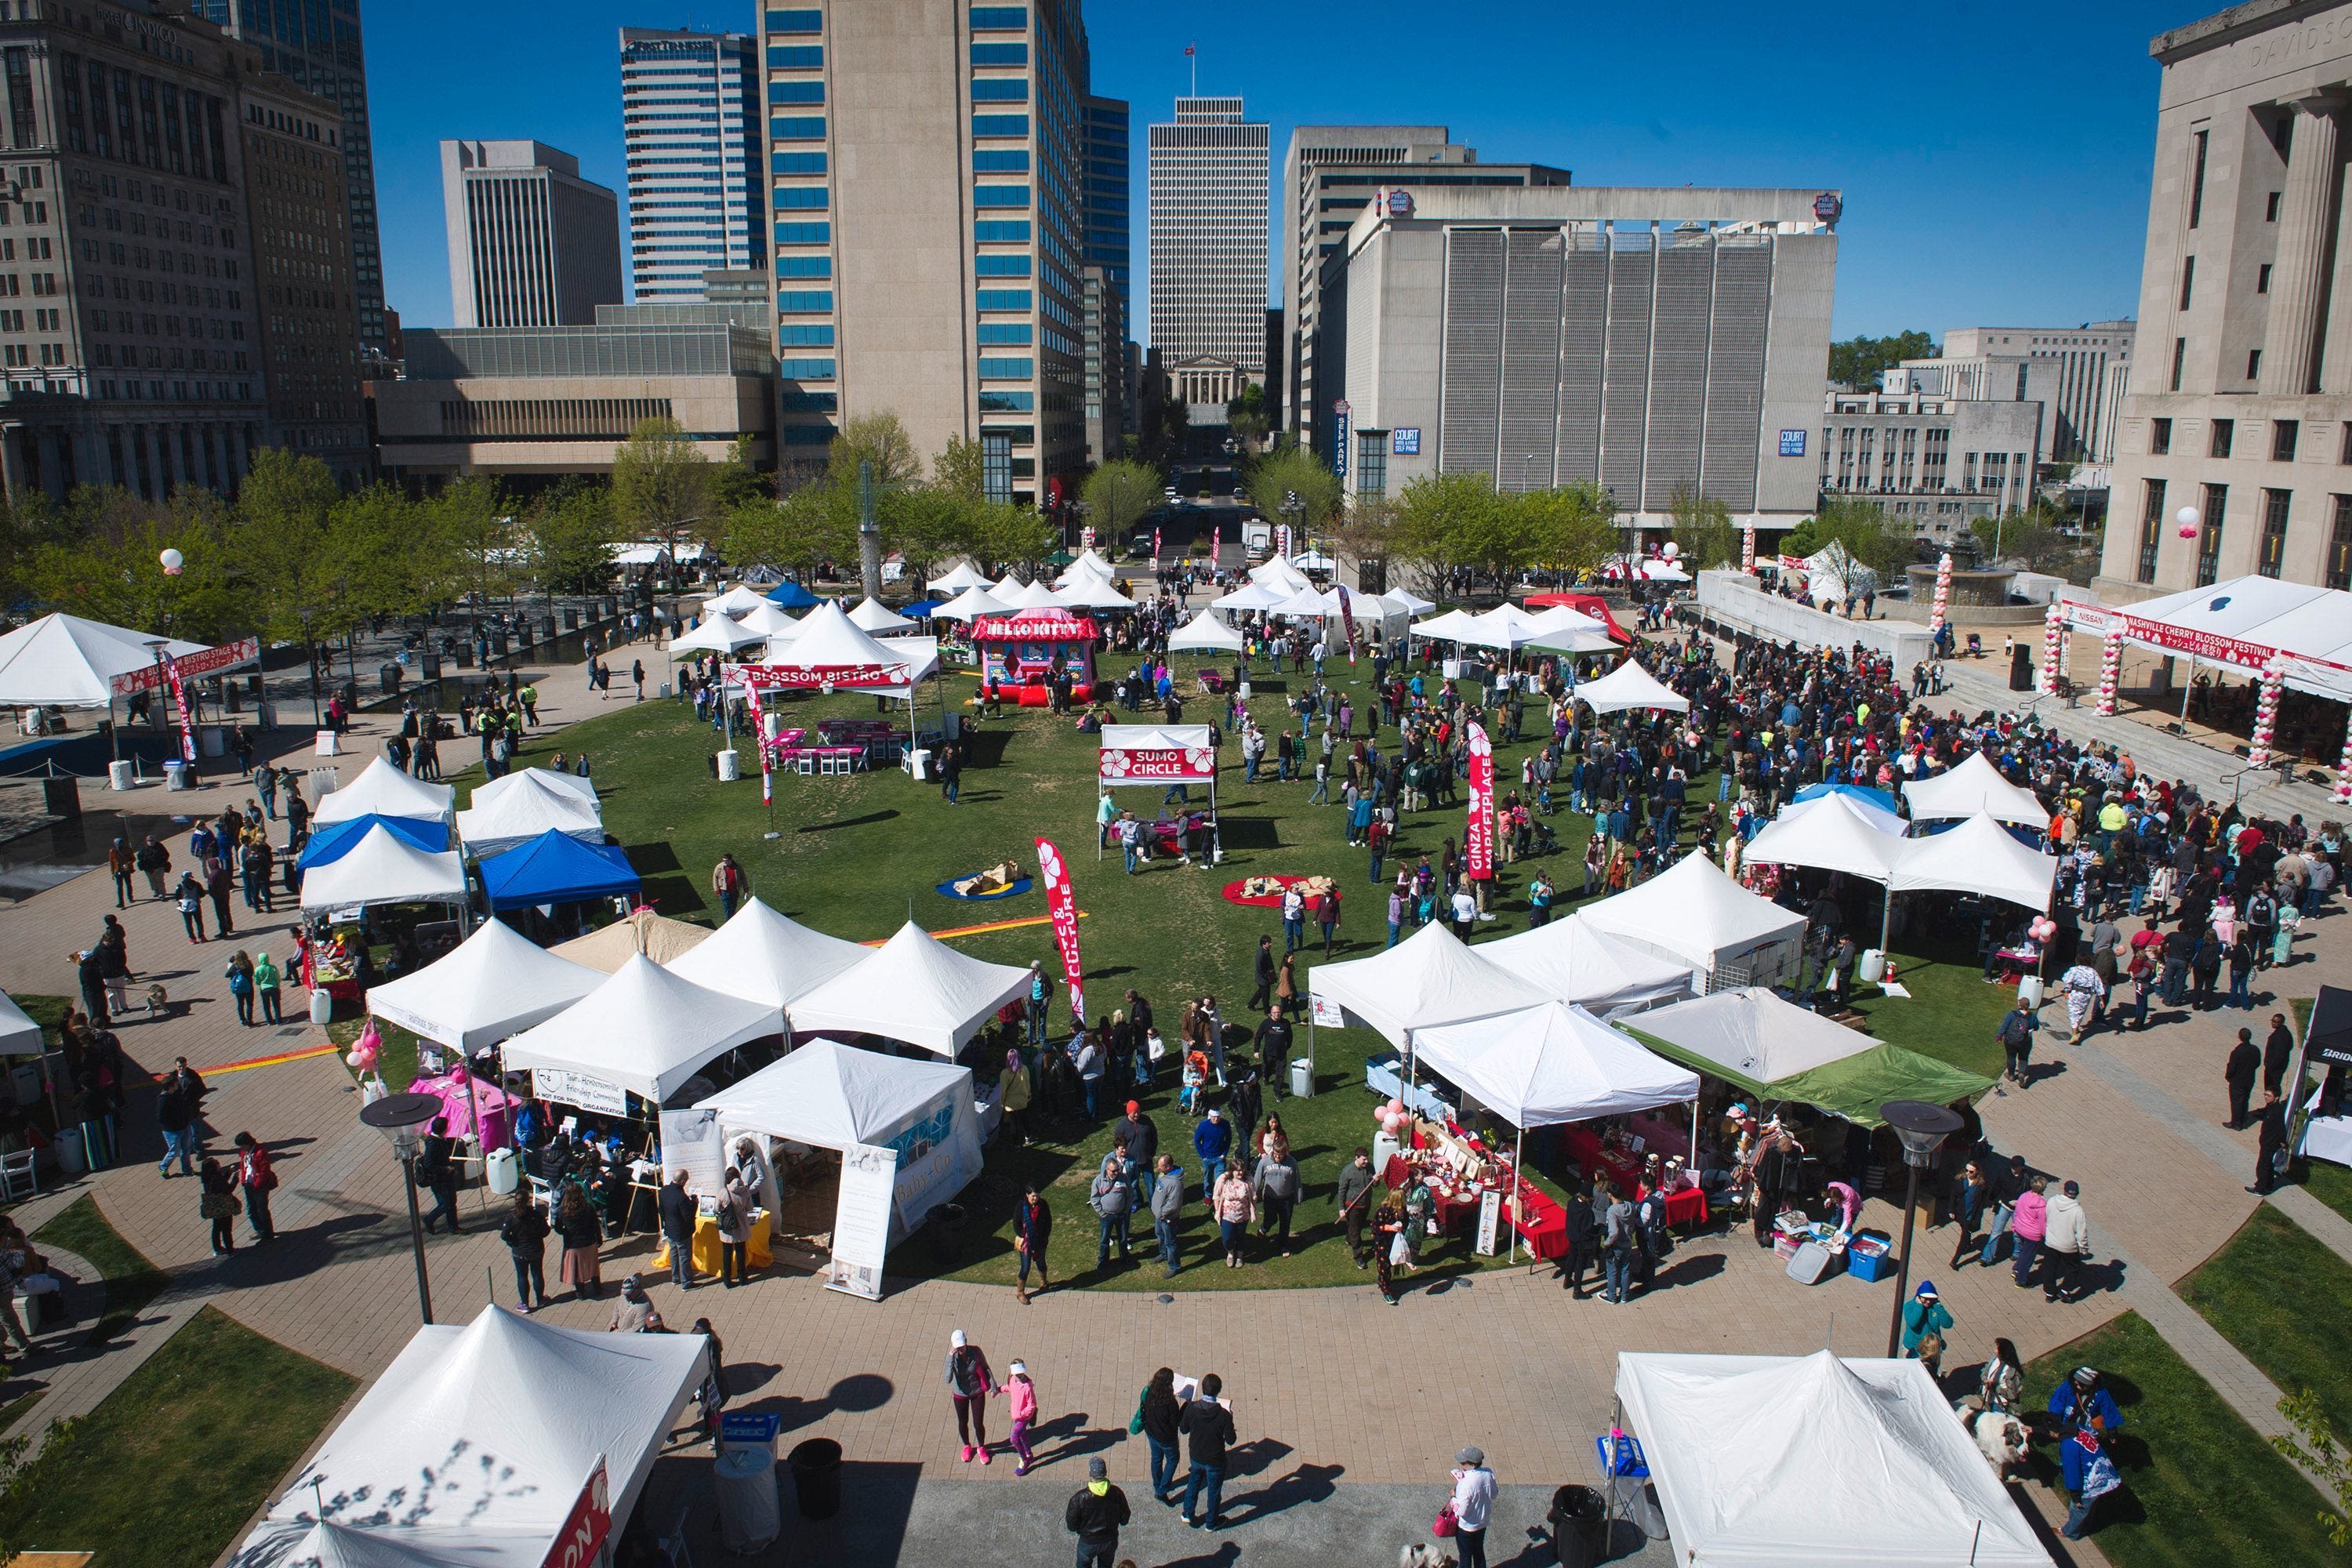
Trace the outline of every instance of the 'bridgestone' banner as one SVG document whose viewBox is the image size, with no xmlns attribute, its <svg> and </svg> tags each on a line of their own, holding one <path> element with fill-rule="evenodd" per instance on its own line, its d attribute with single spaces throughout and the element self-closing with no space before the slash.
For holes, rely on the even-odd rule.
<svg viewBox="0 0 2352 1568">
<path fill-rule="evenodd" d="M 1072 1016 L 1082 1021 L 1087 1018 L 1075 894 L 1066 863 L 1052 841 L 1041 837 L 1035 840 L 1040 879 L 1045 885 L 1050 918 L 1064 970 Z"/>
<path fill-rule="evenodd" d="M 1468 875 L 1472 880 L 1490 880 L 1494 878 L 1495 852 L 1495 798 L 1492 743 L 1482 727 L 1473 722 L 1468 729 L 1468 773 L 1470 797 L 1465 839 Z"/>
</svg>

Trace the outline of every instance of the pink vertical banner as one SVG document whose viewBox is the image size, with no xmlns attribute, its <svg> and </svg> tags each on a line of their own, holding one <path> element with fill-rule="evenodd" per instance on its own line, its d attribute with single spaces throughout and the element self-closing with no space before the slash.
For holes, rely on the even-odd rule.
<svg viewBox="0 0 2352 1568">
<path fill-rule="evenodd" d="M 756 682 L 747 678 L 744 682 L 748 707 L 751 714 L 756 747 L 761 761 L 763 805 L 772 805 L 772 764 L 761 697 Z M 726 701 L 725 685 L 722 679 L 719 700 Z"/>
<path fill-rule="evenodd" d="M 1356 661 L 1357 635 L 1349 590 L 1342 584 L 1338 587 L 1339 601 L 1349 660 L 1352 666 Z"/>
<path fill-rule="evenodd" d="M 193 768 L 197 760 L 197 746 L 182 675 L 176 659 L 166 654 L 164 659 L 165 670 L 175 707 L 181 735 L 182 758 Z"/>
<path fill-rule="evenodd" d="M 1044 884 L 1051 922 L 1063 967 L 1072 1015 L 1083 1023 L 1087 1017 L 1075 895 L 1066 864 L 1052 841 L 1042 837 L 1035 839 L 1040 879 Z"/>
<path fill-rule="evenodd" d="M 1473 722 L 1469 727 L 1468 752 L 1470 798 L 1465 841 L 1469 878 L 1474 880 L 1491 880 L 1494 876 L 1495 852 L 1495 794 L 1493 748 L 1484 728 Z"/>
<path fill-rule="evenodd" d="M 1155 524 L 1153 535 L 1152 560 L 1155 573 L 1159 570 L 1162 552 L 1162 536 L 1160 528 Z"/>
</svg>

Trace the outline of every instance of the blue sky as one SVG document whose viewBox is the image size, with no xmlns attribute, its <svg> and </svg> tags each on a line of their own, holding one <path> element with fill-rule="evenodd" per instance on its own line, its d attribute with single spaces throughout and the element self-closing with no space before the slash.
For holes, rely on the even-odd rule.
<svg viewBox="0 0 2352 1568">
<path fill-rule="evenodd" d="M 1134 102 L 1136 321 L 1146 323 L 1143 129 L 1187 89 L 1186 44 L 1198 43 L 1202 91 L 1243 94 L 1251 116 L 1271 121 L 1275 177 L 1293 123 L 1443 123 L 1490 162 L 1538 161 L 1569 167 L 1580 184 L 1747 184 L 1841 188 L 1845 201 L 1834 324 L 1837 336 L 1975 324 L 2066 324 L 2132 312 L 2140 270 L 2158 75 L 2147 41 L 2210 8 L 2077 0 L 2058 5 L 1973 0 L 1760 6 L 1667 0 L 1635 6 L 1515 0 L 1097 0 L 1087 7 L 1095 91 Z M 751 28 L 751 0 L 696 0 L 667 9 L 640 0 L 473 0 L 456 28 L 450 5 L 369 0 L 367 46 L 389 300 L 409 324 L 446 324 L 450 311 L 436 144 L 444 137 L 533 137 L 577 154 L 584 174 L 623 192 L 616 30 L 623 26 Z"/>
</svg>

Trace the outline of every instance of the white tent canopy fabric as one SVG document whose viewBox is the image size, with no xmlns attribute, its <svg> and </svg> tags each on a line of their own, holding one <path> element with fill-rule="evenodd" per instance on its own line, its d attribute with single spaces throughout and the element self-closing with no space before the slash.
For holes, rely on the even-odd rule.
<svg viewBox="0 0 2352 1568">
<path fill-rule="evenodd" d="M 727 655 L 765 641 L 769 634 L 750 628 L 723 614 L 716 614 L 707 617 L 696 626 L 673 639 L 668 649 L 673 658 L 707 652 Z"/>
<path fill-rule="evenodd" d="M 1311 587 L 1292 593 L 1270 608 L 1272 613 L 1294 619 L 1318 619 L 1338 614 L 1336 594 L 1327 594 Z"/>
<path fill-rule="evenodd" d="M 961 621 L 971 621 L 985 616 L 1011 614 L 1013 608 L 996 596 L 985 584 L 966 587 L 953 598 L 935 608 L 932 613 L 935 616 Z"/>
<path fill-rule="evenodd" d="M 1689 700 L 1673 691 L 1637 662 L 1628 658 L 1604 677 L 1577 684 L 1572 693 L 1574 700 L 1600 714 L 1625 710 L 1657 710 L 1688 712 Z"/>
<path fill-rule="evenodd" d="M 1456 608 L 1425 621 L 1414 622 L 1408 629 L 1412 636 L 1427 639 L 1456 641 L 1465 641 L 1479 633 L 1478 618 Z"/>
<path fill-rule="evenodd" d="M 598 803 L 572 790 L 545 781 L 556 777 L 541 769 L 509 776 L 514 784 L 482 802 L 482 792 L 477 792 L 477 805 L 456 814 L 459 836 L 467 852 L 485 857 L 523 844 L 549 831 L 560 832 L 591 845 L 602 845 L 605 837 Z"/>
<path fill-rule="evenodd" d="M 500 920 L 491 918 L 455 949 L 420 971 L 369 988 L 365 1002 L 373 1017 L 468 1053 L 552 1017 L 605 982 L 603 973 L 543 950 Z"/>
<path fill-rule="evenodd" d="M 46 1048 L 42 1028 L 20 1005 L 4 993 L 0 993 L 0 1055 L 42 1055 Z"/>
<path fill-rule="evenodd" d="M 1757 1082 L 1767 1084 L 1876 1048 L 1877 1042 L 1867 1035 L 1783 1000 L 1764 986 L 1748 986 L 1715 993 L 1646 1012 L 1632 1023 L 1643 1033 L 1654 1036 Z"/>
<path fill-rule="evenodd" d="M 2210 647 L 2214 637 L 2246 646 L 2246 657 L 2223 658 L 2243 669 L 2265 649 L 2281 660 L 2287 686 L 2341 700 L 2352 699 L 2352 592 L 2255 575 L 2249 575 L 2127 605 L 2119 612 L 2126 638 L 2168 649 L 2193 652 L 2200 641 Z"/>
<path fill-rule="evenodd" d="M 494 804 L 510 793 L 550 787 L 570 792 L 592 805 L 599 805 L 599 796 L 593 781 L 572 773 L 530 766 L 474 786 L 469 797 L 469 807 L 478 810 Z"/>
<path fill-rule="evenodd" d="M 1509 651 L 1522 647 L 1546 629 L 1538 625 L 1536 616 L 1507 601 L 1481 615 L 1468 617 L 1465 631 L 1454 640 L 1476 646 Z"/>
<path fill-rule="evenodd" d="M 1236 631 L 1218 620 L 1212 611 L 1204 609 L 1191 621 L 1170 635 L 1167 646 L 1170 651 L 1239 653 L 1245 647 L 1245 639 Z"/>
<path fill-rule="evenodd" d="M 1311 549 L 1290 557 L 1292 565 L 1303 572 L 1331 572 L 1338 564 L 1333 558 L 1317 550 Z"/>
<path fill-rule="evenodd" d="M 961 560 L 945 574 L 926 580 L 926 589 L 933 593 L 959 593 L 971 588 L 987 586 L 990 581 L 967 559 Z"/>
<path fill-rule="evenodd" d="M 1555 651 L 1578 652 L 1603 652 L 1615 647 L 1615 641 L 1603 623 L 1567 605 L 1555 605 L 1544 608 L 1531 616 L 1534 631 L 1525 646 Z"/>
<path fill-rule="evenodd" d="M 797 636 L 803 628 L 803 624 L 772 602 L 765 600 L 741 616 L 738 624 L 743 630 L 772 638 L 783 636 Z M 838 612 L 837 604 L 833 606 Z"/>
<path fill-rule="evenodd" d="M 2050 905 L 2058 860 L 2019 843 L 1995 818 L 1980 814 L 1943 833 L 1903 841 L 1904 855 L 1895 868 L 1891 888 L 1895 891 L 1941 890 L 1978 892 L 2044 913 Z"/>
<path fill-rule="evenodd" d="M 411 903 L 463 903 L 467 894 L 467 879 L 459 855 L 454 850 L 436 853 L 421 850 L 380 824 L 371 827 L 350 851 L 328 864 L 311 867 L 301 878 L 300 907 L 306 911 L 359 906 Z"/>
<path fill-rule="evenodd" d="M 1972 752 L 1950 771 L 1929 779 L 1907 781 L 1903 789 L 1914 822 L 1969 817 L 1986 813 L 1999 821 L 2036 827 L 2046 826 L 2052 815 L 2033 793 L 2007 780 L 1981 752 Z"/>
<path fill-rule="evenodd" d="M 1689 964 L 1704 981 L 1727 964 L 1744 961 L 1769 972 L 1771 948 L 1785 946 L 1792 952 L 1806 926 L 1804 915 L 1781 908 L 1739 886 L 1704 856 L 1695 851 L 1651 880 L 1579 910 L 1579 918 L 1603 933 L 1615 936 L 1643 949 Z"/>
<path fill-rule="evenodd" d="M 1289 598 L 1291 591 L 1255 581 L 1211 601 L 1211 608 L 1230 611 L 1271 611 Z"/>
<path fill-rule="evenodd" d="M 1393 1044 L 1402 1046 L 1406 1032 L 1492 1016 L 1541 1005 L 1550 999 L 1540 987 L 1486 960 L 1440 924 L 1432 923 L 1394 948 L 1368 958 L 1315 966 L 1309 976 L 1310 995 L 1316 1000 L 1331 1002 Z"/>
<path fill-rule="evenodd" d="M 801 997 L 792 1009 L 794 1032 L 867 1033 L 919 1046 L 950 1058 L 1010 1000 L 1025 995 L 1032 977 L 1028 968 L 988 963 L 959 953 L 909 921 L 863 963 L 845 971 Z"/>
<path fill-rule="evenodd" d="M 1056 584 L 1065 586 L 1089 579 L 1103 582 L 1112 581 L 1116 574 L 1111 563 L 1090 546 L 1080 552 L 1055 580 Z"/>
<path fill-rule="evenodd" d="M 746 584 L 738 584 L 720 595 L 706 599 L 703 607 L 707 616 L 740 616 L 768 602 L 764 594 Z"/>
<path fill-rule="evenodd" d="M 876 666 L 898 666 L 903 677 L 892 685 L 908 686 L 929 675 L 937 666 L 936 642 L 921 638 L 897 638 L 883 643 L 852 622 L 837 603 L 829 603 L 811 611 L 800 624 L 785 657 L 772 661 L 806 669 L 856 668 Z"/>
<path fill-rule="evenodd" d="M 1313 586 L 1306 575 L 1278 555 L 1251 568 L 1249 574 L 1252 581 L 1287 595 Z"/>
<path fill-rule="evenodd" d="M 1015 586 L 1008 593 L 1001 584 L 994 592 L 1012 608 L 1065 607 L 1065 603 L 1052 587 L 1040 579 Z"/>
<path fill-rule="evenodd" d="M 1136 602 L 1121 592 L 1108 578 L 1080 575 L 1067 583 L 1055 594 L 1052 604 L 1073 609 L 1108 610 L 1134 609 Z"/>
<path fill-rule="evenodd" d="M 797 998 L 872 956 L 872 949 L 821 932 L 791 920 L 755 897 L 744 904 L 719 930 L 667 965 L 671 973 L 709 989 L 753 1001 L 777 1010 L 788 1010 Z"/>
<path fill-rule="evenodd" d="M 1478 956 L 1539 987 L 1546 994 L 1603 1016 L 1689 995 L 1694 988 L 1691 964 L 1660 956 L 1599 931 L 1573 915 L 1498 941 L 1478 943 L 1472 951 Z"/>
<path fill-rule="evenodd" d="M 1630 1112 L 1696 1099 L 1699 1075 L 1664 1060 L 1578 1009 L 1556 1002 L 1534 1008 L 1466 1023 L 1415 1030 L 1416 1056 L 1517 1129 L 1528 1129 Z"/>
<path fill-rule="evenodd" d="M 1918 1360 L 1841 1360 L 1826 1350 L 1798 1358 L 1620 1352 L 1616 1388 L 1630 1430 L 1640 1439 L 1679 1563 L 1687 1568 L 1785 1568 L 1795 1563 L 1881 1568 L 2049 1568 L 2051 1558 Z"/>
<path fill-rule="evenodd" d="M 870 633 L 880 634 L 912 631 L 917 624 L 871 597 L 862 598 L 848 613 L 852 623 Z"/>
<path fill-rule="evenodd" d="M 1775 821 L 1788 821 L 1815 811 L 1832 800 L 1838 801 L 1845 811 L 1865 825 L 1885 835 L 1901 837 L 1907 834 L 1910 825 L 1906 817 L 1876 804 L 1874 800 L 1844 789 L 1831 789 L 1811 799 L 1796 801 L 1781 808 Z"/>
<path fill-rule="evenodd" d="M 320 826 L 370 815 L 454 823 L 456 790 L 451 785 L 417 780 L 379 755 L 350 783 L 340 785 L 316 803 L 312 820 Z"/>
<path fill-rule="evenodd" d="M 668 1100 L 701 1066 L 738 1046 L 781 1031 L 776 1011 L 768 1005 L 697 984 L 637 954 L 572 1006 L 508 1041 L 504 1055 L 509 1070 L 541 1067 L 570 1071 L 609 1083 L 658 1103 Z"/>
<path fill-rule="evenodd" d="M 1881 827 L 1866 814 L 1873 809 L 1840 794 L 1832 794 L 1788 807 L 1760 830 L 1741 854 L 1745 861 L 1801 867 L 1841 872 L 1884 885 L 1891 882 L 1911 842 Z"/>
<path fill-rule="evenodd" d="M 671 1427 L 706 1373 L 707 1340 L 695 1334 L 611 1334 L 566 1329 L 489 1305 L 470 1324 L 422 1327 L 328 1436 L 229 1561 L 238 1568 L 285 1568 L 304 1542 L 318 1538 L 320 1499 L 328 1500 L 331 1535 L 362 1538 L 373 1550 L 320 1560 L 343 1563 L 465 1564 L 467 1568 L 536 1568 L 555 1558 L 558 1537 L 601 1458 L 615 1526 L 630 1515 Z"/>
<path fill-rule="evenodd" d="M 1381 595 L 1389 604 L 1409 615 L 1421 615 L 1435 607 L 1435 602 L 1425 599 L 1403 588 L 1392 588 Z"/>
<path fill-rule="evenodd" d="M 153 642 L 163 641 L 163 651 L 175 660 L 207 651 L 205 645 L 170 638 L 158 639 L 133 630 L 64 614 L 47 614 L 0 637 L 0 707 L 47 706 L 102 709 L 110 705 L 116 679 L 153 668 L 158 661 Z"/>
</svg>

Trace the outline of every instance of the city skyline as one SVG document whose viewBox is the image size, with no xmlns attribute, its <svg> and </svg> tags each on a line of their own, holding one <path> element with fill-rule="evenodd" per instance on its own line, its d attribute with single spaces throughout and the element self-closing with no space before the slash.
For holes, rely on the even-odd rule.
<svg viewBox="0 0 2352 1568">
<path fill-rule="evenodd" d="M 1773 184 L 1801 176 L 1846 193 L 1834 333 L 1840 337 L 1990 321 L 2089 321 L 2130 314 L 2136 302 L 2158 71 L 2146 48 L 2156 31 L 2194 19 L 2200 9 L 2091 5 L 2057 15 L 2000 5 L 1956 34 L 1929 17 L 1874 16 L 1868 29 L 1829 26 L 1798 36 L 1749 36 L 1750 28 L 1677 25 L 1671 38 L 1683 59 L 1665 93 L 1659 77 L 1601 73 L 1562 88 L 1561 52 L 1615 61 L 1654 54 L 1668 36 L 1623 16 L 1578 17 L 1572 34 L 1541 7 L 1507 3 L 1485 10 L 1486 29 L 1449 39 L 1408 28 L 1409 12 L 1375 0 L 1345 33 L 1330 32 L 1312 69 L 1243 42 L 1288 32 L 1263 12 L 1216 0 L 1159 15 L 1097 5 L 1087 16 L 1097 93 L 1157 105 L 1190 89 L 1185 46 L 1197 43 L 1202 91 L 1244 97 L 1280 148 L 1297 123 L 1442 123 L 1491 161 L 1552 163 L 1588 184 Z M 439 254 L 437 142 L 448 136 L 533 137 L 576 152 L 585 177 L 624 187 L 619 76 L 608 27 L 667 25 L 750 31 L 757 15 L 749 4 L 675 19 L 619 0 L 586 0 L 574 29 L 533 31 L 541 63 L 522 76 L 499 54 L 451 58 L 436 23 L 389 11 L 370 18 L 370 56 L 390 303 L 418 324 L 448 321 L 446 258 Z M 1964 106 L 1922 84 L 1919 99 L 1856 87 L 1904 57 L 1937 61 L 1937 80 L 1971 83 Z M 1149 321 L 1147 214 L 1137 206 L 1129 309 L 1139 342 Z M 488 0 L 476 17 L 488 30 L 534 20 L 514 0 Z M 1139 134 L 1130 149 L 1133 188 L 1144 190 L 1146 146 Z M 1390 68 L 1396 39 L 1411 33 L 1412 73 Z M 1318 9 L 1297 4 L 1282 15 L 1309 21 Z M 1966 245 L 1937 239 L 1957 226 L 1971 237 Z M 2030 19 L 2035 47 L 2012 47 Z M 1533 47 L 1492 49 L 1506 36 Z"/>
</svg>

